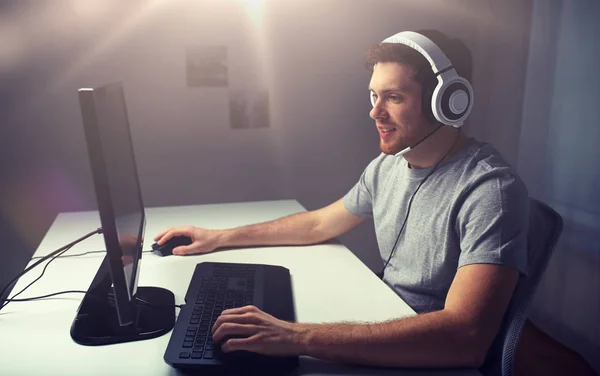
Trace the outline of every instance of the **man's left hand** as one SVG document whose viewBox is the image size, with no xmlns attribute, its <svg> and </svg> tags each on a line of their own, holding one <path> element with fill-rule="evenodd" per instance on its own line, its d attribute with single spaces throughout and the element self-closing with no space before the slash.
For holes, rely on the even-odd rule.
<svg viewBox="0 0 600 376">
<path fill-rule="evenodd" d="M 221 351 L 226 352 L 244 350 L 269 355 L 283 356 L 300 355 L 301 351 L 300 337 L 301 333 L 299 324 L 282 321 L 262 311 L 254 306 L 243 306 L 245 307 L 224 310 L 216 321 L 212 329 L 214 343 L 221 343 Z"/>
</svg>

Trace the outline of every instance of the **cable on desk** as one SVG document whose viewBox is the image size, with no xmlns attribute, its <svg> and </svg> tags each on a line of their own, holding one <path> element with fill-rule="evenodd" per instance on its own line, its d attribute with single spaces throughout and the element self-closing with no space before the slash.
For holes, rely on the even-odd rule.
<svg viewBox="0 0 600 376">
<path fill-rule="evenodd" d="M 27 298 L 15 299 L 14 298 L 4 299 L 5 302 L 25 302 L 44 299 L 44 298 L 48 298 L 54 296 L 64 294 L 77 293 L 81 293 L 86 294 L 86 291 L 78 290 L 69 290 L 65 291 L 62 291 L 48 294 L 40 296 Z"/>
<path fill-rule="evenodd" d="M 9 303 L 9 301 L 14 299 L 18 296 L 25 291 L 36 282 L 41 279 L 50 263 L 56 259 L 60 254 L 65 252 L 69 250 L 71 248 L 66 248 L 66 249 L 57 255 L 51 258 L 44 267 L 40 275 L 19 292 L 13 295 L 11 299 L 5 304 L 3 302 L 3 306 Z"/>
<path fill-rule="evenodd" d="M 11 302 L 25 302 L 44 299 L 50 297 L 59 295 L 64 294 L 76 293 L 87 294 L 87 292 L 80 290 L 67 290 L 34 297 L 17 299 L 13 298 L 8 299 L 4 299 L 4 301 Z M 141 306 L 145 306 L 154 308 L 167 307 L 173 307 L 182 309 L 183 305 L 176 305 L 178 304 L 170 305 L 158 305 L 152 304 L 141 299 L 136 297 L 136 301 L 144 304 L 135 304 Z M 110 294 L 109 293 L 108 298 L 109 303 L 115 303 L 114 295 Z M 93 295 L 87 295 L 95 298 L 104 299 Z"/>
<path fill-rule="evenodd" d="M 107 251 L 103 250 L 99 250 L 101 251 L 90 251 L 82 253 L 66 255 L 57 256 L 56 258 L 64 258 L 81 256 L 89 254 L 98 253 L 104 253 Z M 39 256 L 35 257 L 30 258 L 33 259 L 39 259 L 45 257 L 43 256 Z"/>
<path fill-rule="evenodd" d="M 14 283 L 25 274 L 46 260 L 59 256 L 66 251 L 76 244 L 96 234 L 102 234 L 102 228 L 97 228 L 97 229 L 60 248 L 43 257 L 37 261 L 32 265 L 28 267 L 9 282 L 0 293 L 0 298 L 9 290 Z M 8 299 L 3 299 L 0 303 L 0 311 L 12 300 Z M 17 294 L 15 296 L 21 293 L 31 286 L 31 282 L 27 287 Z M 38 280 L 41 276 L 40 277 L 33 282 Z"/>
<path fill-rule="evenodd" d="M 141 299 L 137 297 L 136 296 L 136 301 L 143 303 L 144 306 L 155 307 L 174 307 L 182 309 L 184 305 L 176 305 L 178 304 L 172 305 L 160 305 L 152 304 Z"/>
<path fill-rule="evenodd" d="M 100 250 L 98 251 L 90 251 L 81 253 L 66 255 L 57 256 L 56 258 L 65 258 L 83 256 L 88 254 L 99 253 L 104 253 L 107 251 L 105 250 Z M 37 256 L 31 258 L 32 260 L 35 259 L 43 258 L 45 256 Z M 142 251 L 142 253 L 151 253 L 154 251 L 150 250 L 145 250 L 147 251 Z"/>
<path fill-rule="evenodd" d="M 29 287 L 42 278 L 49 264 L 56 259 L 59 258 L 75 257 L 93 253 L 105 253 L 105 250 L 99 251 L 90 251 L 82 253 L 70 255 L 61 255 L 70 249 L 70 247 L 53 257 L 48 262 L 44 267 L 41 274 L 36 279 L 31 282 L 24 288 L 21 291 L 14 295 L 9 299 L 4 299 L 2 307 L 7 304 L 11 301 L 20 301 L 15 298 L 29 288 Z M 151 251 L 143 251 L 143 253 L 150 252 L 154 252 L 150 250 Z M 38 258 L 42 258 L 45 256 L 35 257 Z"/>
</svg>

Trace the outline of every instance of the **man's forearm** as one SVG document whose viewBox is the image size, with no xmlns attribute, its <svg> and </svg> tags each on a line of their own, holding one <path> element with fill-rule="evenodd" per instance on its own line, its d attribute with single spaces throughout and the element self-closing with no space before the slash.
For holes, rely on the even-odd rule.
<svg viewBox="0 0 600 376">
<path fill-rule="evenodd" d="M 476 335 L 459 319 L 444 311 L 439 311 L 384 323 L 370 324 L 298 324 L 299 334 L 298 339 L 301 354 L 328 360 L 355 364 L 397 367 L 478 367 L 485 356 L 485 351 L 477 342 Z"/>
<path fill-rule="evenodd" d="M 219 247 L 238 246 L 267 245 L 301 245 L 312 244 L 327 240 L 316 230 L 318 222 L 312 212 L 303 212 L 294 214 L 272 221 L 255 224 L 222 231 L 219 242 Z"/>
</svg>

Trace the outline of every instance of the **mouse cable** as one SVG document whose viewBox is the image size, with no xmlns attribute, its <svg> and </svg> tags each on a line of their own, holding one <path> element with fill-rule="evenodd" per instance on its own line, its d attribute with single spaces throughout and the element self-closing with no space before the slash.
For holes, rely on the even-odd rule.
<svg viewBox="0 0 600 376">
<path fill-rule="evenodd" d="M 97 229 L 60 248 L 43 257 L 28 267 L 11 280 L 2 290 L 0 293 L 0 299 L 4 296 L 18 279 L 31 270 L 43 262 L 47 260 L 55 257 L 60 255 L 68 250 L 73 246 L 86 239 L 96 234 L 102 234 L 102 228 L 97 228 Z M 0 310 L 6 306 L 10 300 L 2 299 L 2 301 L 0 304 Z M 31 282 L 26 288 L 22 290 L 19 294 L 32 284 Z M 36 279 L 34 282 L 38 280 Z"/>
</svg>

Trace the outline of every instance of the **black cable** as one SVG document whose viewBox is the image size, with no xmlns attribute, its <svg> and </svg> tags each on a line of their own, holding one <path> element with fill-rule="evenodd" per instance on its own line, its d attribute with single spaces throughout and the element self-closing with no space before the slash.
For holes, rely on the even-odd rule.
<svg viewBox="0 0 600 376">
<path fill-rule="evenodd" d="M 4 299 L 4 301 L 11 302 L 24 302 L 43 299 L 46 298 L 58 295 L 72 293 L 81 293 L 86 294 L 86 291 L 78 290 L 66 290 L 68 291 L 63 291 L 49 294 L 40 296 L 27 298 L 17 299 L 9 298 L 11 299 Z"/>
<path fill-rule="evenodd" d="M 87 294 L 87 291 L 77 290 L 66 290 L 35 297 L 16 299 L 14 297 L 9 299 L 5 299 L 5 301 L 12 302 L 25 302 L 44 299 L 50 297 L 59 295 L 64 294 L 76 293 Z M 141 307 L 141 305 L 150 307 L 154 308 L 165 307 L 173 307 L 182 309 L 183 305 L 176 305 L 178 304 L 170 305 L 160 305 L 152 304 L 140 298 L 136 297 L 136 301 L 144 304 L 135 304 Z M 115 302 L 114 296 L 110 293 L 107 298 L 108 302 Z M 87 295 L 99 299 L 104 299 L 93 295 Z"/>
<path fill-rule="evenodd" d="M 66 255 L 57 256 L 56 258 L 65 258 L 82 256 L 84 255 L 96 253 L 106 253 L 106 250 L 102 250 L 98 251 L 90 251 L 82 253 Z M 142 253 L 151 253 L 154 251 L 150 250 L 145 250 L 147 251 L 142 251 Z M 39 256 L 35 257 L 30 258 L 33 259 L 38 259 L 43 257 L 45 256 Z"/>
<path fill-rule="evenodd" d="M 78 243 L 97 233 L 101 234 L 103 229 L 99 228 L 94 231 L 89 233 L 70 243 L 56 250 L 45 256 L 31 257 L 39 260 L 19 274 L 7 284 L 0 294 L 0 298 L 19 278 L 46 260 L 50 259 L 43 269 L 40 275 L 21 290 L 10 298 L 0 299 L 0 310 L 11 302 L 24 302 L 38 300 L 58 295 L 72 293 L 80 293 L 87 294 L 87 291 L 77 290 L 68 290 L 35 297 L 16 299 L 16 297 L 20 295 L 36 282 L 41 279 L 50 263 L 58 258 L 75 257 L 95 253 L 105 253 L 105 250 L 99 251 L 91 251 L 70 255 L 62 255 Z M 137 297 L 135 303 L 140 302 L 149 307 L 176 307 L 181 309 L 183 305 L 154 305 Z M 114 297 L 110 293 L 107 300 L 114 303 Z M 153 252 L 152 250 L 148 250 L 141 253 L 148 253 Z M 88 295 L 94 297 L 93 295 Z"/>
<path fill-rule="evenodd" d="M 15 298 L 29 288 L 29 287 L 42 278 L 49 264 L 53 261 L 58 258 L 62 258 L 75 257 L 93 253 L 105 253 L 105 250 L 99 251 L 90 251 L 82 253 L 70 255 L 61 255 L 70 249 L 70 246 L 53 257 L 48 262 L 44 267 L 41 274 L 37 278 L 31 282 L 24 288 L 19 292 L 11 297 L 10 299 L 6 299 L 1 302 L 0 309 L 7 305 L 11 301 L 16 301 Z M 150 250 L 151 251 L 143 251 L 143 253 L 150 252 L 154 252 Z M 45 256 L 36 257 L 36 258 L 41 258 Z"/>
<path fill-rule="evenodd" d="M 9 282 L 0 293 L 0 299 L 8 291 L 15 282 L 25 274 L 46 260 L 63 253 L 74 245 L 96 234 L 102 234 L 102 228 L 97 228 L 96 230 L 89 233 L 62 247 L 41 258 L 32 265 L 28 267 Z M 8 301 L 5 298 L 0 305 L 0 310 L 6 305 Z"/>
<path fill-rule="evenodd" d="M 56 256 L 55 258 L 65 258 L 81 256 L 89 254 L 98 253 L 103 253 L 107 252 L 104 250 L 100 250 L 102 251 L 90 251 L 82 253 L 75 254 L 65 255 Z M 35 257 L 30 258 L 33 259 L 38 259 L 43 257 L 45 256 L 39 256 Z"/>
<path fill-rule="evenodd" d="M 44 267 L 41 274 L 37 278 L 31 282 L 24 288 L 19 292 L 8 299 L 4 299 L 1 303 L 0 309 L 7 305 L 10 301 L 20 301 L 15 298 L 25 291 L 36 282 L 41 279 L 50 263 L 56 259 L 59 258 L 75 257 L 93 253 L 105 253 L 105 250 L 99 251 L 90 251 L 82 253 L 70 255 L 61 255 L 70 249 L 69 247 L 52 257 Z M 151 250 L 147 251 L 143 251 L 143 253 L 154 252 Z M 42 258 L 46 256 L 35 257 L 38 258 Z"/>
<path fill-rule="evenodd" d="M 438 161 L 430 172 L 423 178 L 410 198 L 406 214 L 402 225 L 399 231 L 389 256 L 383 267 L 380 272 L 376 274 L 382 280 L 384 275 L 385 270 L 391 259 L 394 253 L 399 239 L 405 227 L 410 211 L 413 200 L 416 194 L 424 183 L 433 173 L 444 160 L 448 157 L 449 153 L 453 150 L 457 143 L 460 133 L 460 129 L 459 127 L 458 132 L 453 145 L 446 153 L 443 158 Z"/>
<path fill-rule="evenodd" d="M 171 304 L 165 305 L 159 305 L 150 303 L 136 296 L 135 297 L 136 302 L 133 303 L 139 306 L 143 305 L 153 307 L 176 307 L 181 309 L 184 305 L 169 305 Z M 112 291 L 108 293 L 108 298 L 109 302 L 115 302 L 116 300 Z M 142 304 L 136 304 L 138 303 L 144 303 Z"/>
<path fill-rule="evenodd" d="M 410 147 L 411 150 L 414 149 L 420 144 L 426 140 L 440 129 L 445 125 L 443 124 L 439 124 L 438 127 L 433 130 L 423 138 L 415 144 Z"/>
<path fill-rule="evenodd" d="M 143 305 L 151 307 L 176 307 L 181 309 L 184 306 L 182 305 L 176 305 L 178 304 L 172 305 L 160 305 L 152 304 L 138 297 L 135 297 L 135 299 L 139 302 L 143 303 Z"/>
<path fill-rule="evenodd" d="M 36 282 L 41 279 L 45 272 L 49 264 L 53 261 L 58 257 L 60 257 L 59 255 L 69 250 L 71 248 L 66 249 L 49 260 L 47 264 L 44 267 L 41 274 L 34 280 L 31 282 L 24 288 L 19 292 L 15 294 L 10 298 L 11 300 L 15 298 L 25 291 Z M 9 302 L 2 302 L 2 307 L 6 306 Z"/>
</svg>

